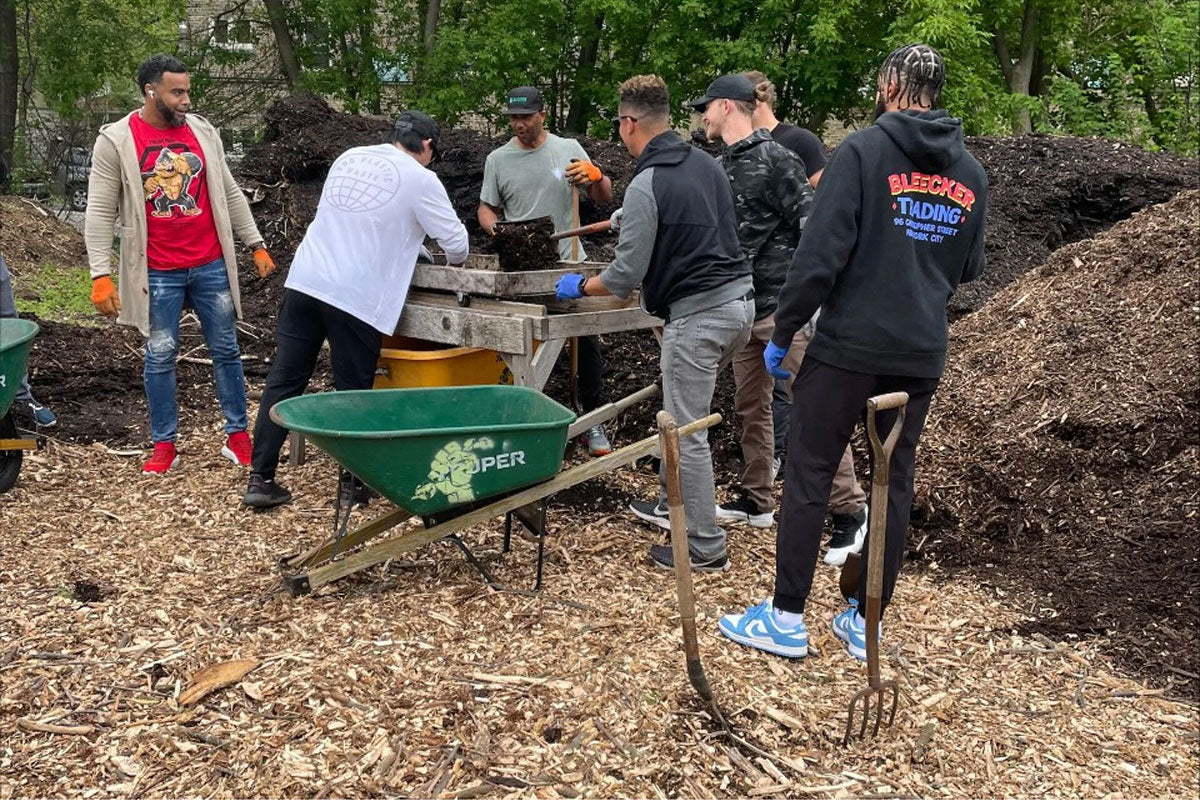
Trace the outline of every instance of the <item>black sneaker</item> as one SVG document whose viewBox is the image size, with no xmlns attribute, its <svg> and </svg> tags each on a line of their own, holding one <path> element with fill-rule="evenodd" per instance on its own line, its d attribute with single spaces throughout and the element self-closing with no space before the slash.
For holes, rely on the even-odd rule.
<svg viewBox="0 0 1200 800">
<path fill-rule="evenodd" d="M 739 487 L 736 491 L 738 495 L 737 499 L 716 506 L 716 517 L 718 521 L 735 523 L 740 522 L 748 523 L 751 527 L 762 528 L 770 528 L 774 523 L 773 512 L 761 510 L 744 489 Z"/>
<path fill-rule="evenodd" d="M 666 505 L 657 499 L 651 500 L 638 499 L 631 502 L 629 507 L 631 512 L 640 519 L 665 530 L 670 530 L 669 512 Z"/>
<path fill-rule="evenodd" d="M 251 474 L 243 499 L 244 505 L 261 510 L 272 508 L 289 502 L 293 499 L 291 493 L 272 479 L 265 478 L 256 474 Z"/>
<path fill-rule="evenodd" d="M 675 569 L 672 547 L 665 545 L 653 545 L 650 549 L 650 559 L 658 567 L 671 570 Z M 691 557 L 691 569 L 698 572 L 719 572 L 727 570 L 730 565 L 728 555 L 724 554 L 716 558 L 705 561 L 698 561 Z"/>
<path fill-rule="evenodd" d="M 861 553 L 867 529 L 867 510 L 865 506 L 857 512 L 850 514 L 833 514 L 833 532 L 829 547 L 824 559 L 825 563 L 832 566 L 842 566 L 849 555 Z"/>
</svg>

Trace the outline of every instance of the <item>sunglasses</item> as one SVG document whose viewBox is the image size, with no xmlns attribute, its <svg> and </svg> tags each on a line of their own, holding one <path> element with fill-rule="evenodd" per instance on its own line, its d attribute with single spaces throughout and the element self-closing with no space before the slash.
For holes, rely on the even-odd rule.
<svg viewBox="0 0 1200 800">
<path fill-rule="evenodd" d="M 619 126 L 622 120 L 628 120 L 634 123 L 638 121 L 637 117 L 626 115 L 617 115 L 610 118 L 610 120 L 614 126 Z"/>
</svg>

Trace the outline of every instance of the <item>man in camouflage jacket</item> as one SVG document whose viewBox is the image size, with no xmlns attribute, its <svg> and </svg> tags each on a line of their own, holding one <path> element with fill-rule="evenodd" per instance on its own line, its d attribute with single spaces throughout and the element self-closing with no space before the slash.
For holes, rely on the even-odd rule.
<svg viewBox="0 0 1200 800">
<path fill-rule="evenodd" d="M 766 129 L 754 130 L 751 119 L 755 106 L 755 87 L 742 75 L 727 75 L 714 82 L 704 96 L 691 103 L 702 115 L 709 140 L 723 140 L 728 148 L 720 160 L 730 180 L 738 223 L 740 246 L 753 267 L 755 321 L 748 345 L 734 358 L 735 404 L 743 426 L 742 446 L 744 469 L 737 498 L 717 507 L 718 519 L 725 522 L 746 522 L 755 527 L 770 527 L 774 521 L 773 475 L 774 445 L 771 405 L 774 380 L 765 370 L 762 354 L 773 333 L 777 301 L 814 197 L 803 162 L 792 152 L 778 143 Z M 857 490 L 852 463 L 844 457 L 833 496 L 846 493 L 847 482 Z M 794 372 L 803 358 L 807 337 L 797 336 L 785 362 Z M 863 498 L 859 497 L 849 500 L 861 512 Z"/>
</svg>

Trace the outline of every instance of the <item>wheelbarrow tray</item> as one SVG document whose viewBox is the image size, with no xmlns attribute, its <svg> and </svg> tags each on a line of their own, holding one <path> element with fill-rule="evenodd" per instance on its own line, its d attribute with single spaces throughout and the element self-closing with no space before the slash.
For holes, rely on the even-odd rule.
<svg viewBox="0 0 1200 800">
<path fill-rule="evenodd" d="M 39 330 L 36 324 L 28 320 L 5 318 L 0 320 L 0 418 L 8 412 L 27 370 L 28 358 L 32 342 Z"/>
<path fill-rule="evenodd" d="M 568 430 L 576 414 L 527 386 L 474 386 L 344 391 L 305 395 L 278 402 L 269 413 L 278 424 L 301 433 L 384 497 L 414 515 L 425 516 L 547 480 L 560 471 Z"/>
</svg>

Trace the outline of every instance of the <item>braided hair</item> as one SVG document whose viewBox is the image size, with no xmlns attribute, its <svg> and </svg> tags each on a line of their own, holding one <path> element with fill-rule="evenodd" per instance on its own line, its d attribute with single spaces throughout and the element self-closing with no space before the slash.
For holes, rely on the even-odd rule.
<svg viewBox="0 0 1200 800">
<path fill-rule="evenodd" d="M 880 81 L 885 91 L 888 84 L 894 81 L 897 86 L 896 97 L 903 93 L 909 105 L 923 106 L 927 100 L 929 108 L 937 108 L 940 104 L 942 91 L 945 80 L 945 66 L 941 54 L 934 48 L 925 44 L 915 43 L 898 47 L 887 56 L 879 72 Z"/>
</svg>

